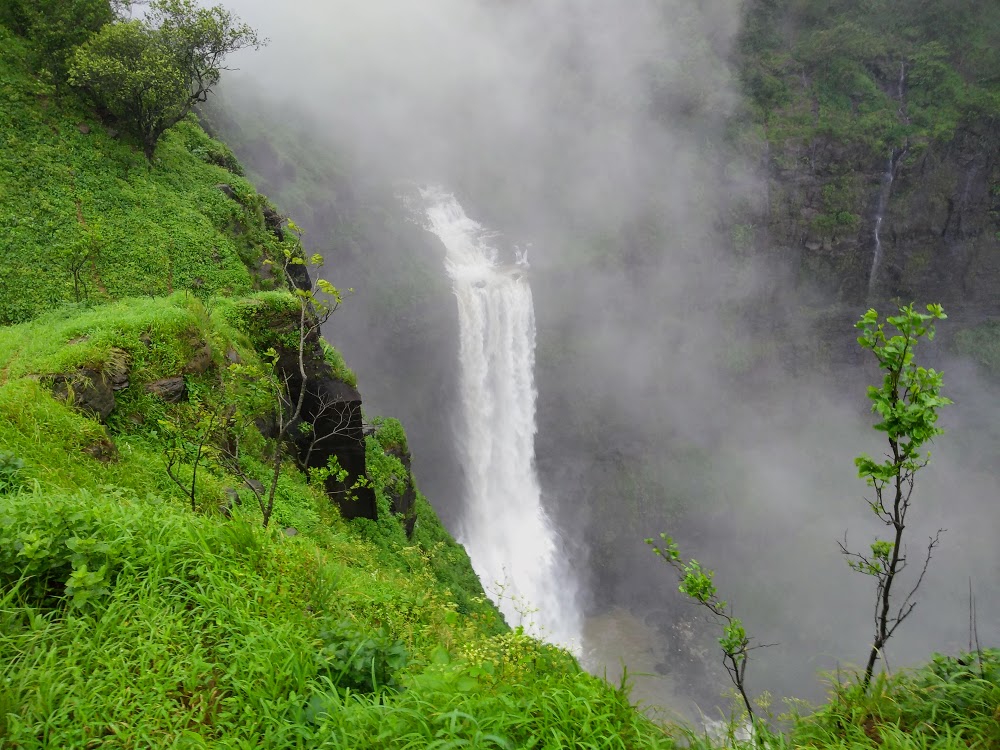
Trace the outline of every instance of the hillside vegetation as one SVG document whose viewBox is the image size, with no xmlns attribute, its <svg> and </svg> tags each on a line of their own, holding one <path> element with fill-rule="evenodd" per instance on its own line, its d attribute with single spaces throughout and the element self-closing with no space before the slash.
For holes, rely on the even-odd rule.
<svg viewBox="0 0 1000 750">
<path fill-rule="evenodd" d="M 935 140 L 951 140 L 959 126 L 978 119 L 993 120 L 1000 115 L 1000 6 L 968 0 L 907 0 L 900 2 L 781 0 L 755 0 L 748 5 L 747 24 L 741 38 L 741 75 L 759 120 L 768 126 L 768 137 L 775 142 L 794 137 L 830 136 L 845 145 L 862 144 L 878 155 L 905 145 L 916 151 Z"/>
<path fill-rule="evenodd" d="M 670 745 L 663 731 L 632 709 L 625 693 L 582 671 L 570 655 L 508 628 L 486 598 L 463 549 L 454 542 L 419 491 L 411 536 L 390 505 L 413 481 L 400 459 L 407 442 L 398 421 L 378 419 L 365 439 L 367 480 L 375 491 L 379 520 L 345 521 L 318 482 L 289 461 L 282 464 L 272 524 L 264 529 L 250 483 L 267 480 L 266 435 L 243 432 L 238 474 L 213 455 L 194 479 L 191 464 L 177 469 L 185 481 L 194 480 L 195 508 L 167 474 L 167 458 L 178 430 L 192 429 L 206 405 L 232 398 L 232 362 L 252 371 L 266 360 L 267 316 L 300 306 L 266 262 L 301 252 L 293 233 L 283 233 L 227 148 L 189 119 L 167 132 L 151 163 L 78 101 L 30 72 L 30 44 L 0 26 L 3 138 L 0 147 L 4 263 L 0 270 L 0 444 L 0 748 L 152 747 L 424 747 L 458 738 L 482 747 L 524 747 L 543 738 L 548 747 L 569 747 L 583 739 L 595 747 Z M 265 420 L 270 407 L 245 398 L 238 407 Z M 338 354 L 325 348 L 334 374 L 351 381 Z M 103 412 L 99 385 L 113 384 L 112 407 Z M 182 380 L 179 399 L 161 385 Z"/>
<path fill-rule="evenodd" d="M 346 520 L 327 492 L 325 471 L 303 471 L 293 459 L 274 464 L 273 419 L 284 405 L 261 399 L 249 376 L 273 374 L 274 344 L 290 332 L 274 325 L 304 308 L 275 266 L 302 255 L 298 239 L 248 181 L 230 151 L 188 118 L 167 131 L 149 162 L 138 145 L 122 139 L 71 91 L 59 90 L 31 64 L 32 44 L 0 25 L 0 238 L 0 748 L 652 748 L 709 742 L 649 719 L 630 704 L 627 685 L 613 686 L 583 671 L 571 654 L 509 627 L 486 597 L 463 548 L 451 538 L 412 481 L 403 426 L 393 419 L 366 419 L 364 487 L 374 492 L 378 518 Z M 999 749 L 1000 655 L 987 651 L 964 659 L 940 657 L 924 670 L 876 682 L 870 694 L 842 686 L 820 712 L 790 719 L 789 734 L 768 739 L 771 747 Z M 321 363 L 348 389 L 354 379 L 334 348 L 324 346 Z M 278 465 L 274 516 L 263 524 L 258 492 Z M 398 497 L 414 494 L 413 518 L 393 512 Z"/>
<path fill-rule="evenodd" d="M 224 145 L 209 139 L 192 119 L 179 124 L 164 139 L 151 166 L 133 147 L 119 140 L 114 129 L 103 126 L 97 116 L 74 97 L 56 97 L 54 86 L 31 74 L 24 64 L 29 45 L 0 25 L 0 152 L 0 249 L 6 261 L 0 266 L 0 323 L 17 323 L 64 302 L 97 303 L 136 295 L 159 296 L 186 289 L 202 295 L 247 293 L 255 287 L 255 272 L 265 253 L 275 255 L 280 242 L 264 225 L 263 210 L 267 203 L 243 177 L 234 157 Z M 229 185 L 233 199 L 216 186 Z"/>
<path fill-rule="evenodd" d="M 381 510 L 379 521 L 344 522 L 323 492 L 294 467 L 282 473 L 274 527 L 263 530 L 246 486 L 239 490 L 242 504 L 222 507 L 240 480 L 215 466 L 200 476 L 197 513 L 186 507 L 164 471 L 164 425 L 190 404 L 166 404 L 143 384 L 180 368 L 206 341 L 217 354 L 234 348 L 248 363 L 255 355 L 247 337 L 228 325 L 226 305 L 212 311 L 188 294 L 121 302 L 69 315 L 55 314 L 0 331 L 0 583 L 3 591 L 0 609 L 0 745 L 7 747 L 399 747 L 404 737 L 422 747 L 436 736 L 493 736 L 492 746 L 513 747 L 554 729 L 605 742 L 628 736 L 655 744 L 663 734 L 631 709 L 625 694 L 580 671 L 570 655 L 508 630 L 485 599 L 464 552 L 447 534 L 422 496 L 418 496 L 416 526 L 409 540 L 387 499 L 404 472 L 392 453 L 404 440 L 398 424 L 387 420 L 367 441 L 368 465 Z M 130 362 L 129 379 L 106 426 L 53 395 L 52 375 L 82 366 L 107 370 L 117 357 Z M 219 384 L 218 361 L 203 373 L 187 377 L 188 390 L 204 397 Z"/>
<path fill-rule="evenodd" d="M 972 0 L 906 0 L 897 2 L 754 0 L 748 4 L 737 58 L 747 104 L 733 129 L 738 142 L 769 175 L 768 197 L 733 230 L 738 243 L 777 246 L 788 259 L 799 258 L 803 286 L 821 288 L 841 301 L 934 297 L 956 309 L 961 305 L 973 310 L 972 321 L 997 312 L 995 288 L 1000 274 L 1000 128 L 1000 5 Z M 877 226 L 886 258 L 873 259 Z"/>
</svg>

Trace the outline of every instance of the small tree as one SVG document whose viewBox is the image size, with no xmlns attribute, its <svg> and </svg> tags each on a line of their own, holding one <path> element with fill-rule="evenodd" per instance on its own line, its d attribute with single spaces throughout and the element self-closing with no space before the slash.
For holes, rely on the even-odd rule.
<svg viewBox="0 0 1000 750">
<path fill-rule="evenodd" d="M 657 555 L 675 571 L 679 582 L 679 591 L 708 611 L 713 618 L 721 624 L 724 632 L 718 641 L 723 653 L 723 664 L 738 693 L 747 713 L 751 726 L 756 727 L 756 719 L 752 703 L 747 692 L 745 679 L 749 652 L 766 644 L 753 645 L 740 619 L 734 616 L 727 602 L 720 599 L 714 581 L 714 571 L 703 568 L 697 560 L 685 561 L 681 556 L 678 546 L 671 537 L 661 533 L 659 545 L 651 538 L 645 540 Z"/>
<path fill-rule="evenodd" d="M 103 243 L 99 225 L 91 226 L 83 225 L 82 234 L 66 245 L 58 255 L 61 264 L 70 277 L 73 283 L 75 301 L 78 303 L 87 299 L 88 295 L 85 270 L 88 265 L 95 265 L 100 255 Z"/>
<path fill-rule="evenodd" d="M 153 0 L 144 20 L 124 20 L 106 25 L 76 50 L 70 61 L 69 79 L 72 84 L 86 90 L 103 109 L 117 120 L 122 128 L 139 141 L 147 158 L 151 160 L 160 137 L 171 126 L 187 115 L 197 103 L 204 102 L 220 79 L 226 55 L 245 48 L 257 49 L 265 43 L 253 29 L 220 6 L 207 9 L 200 8 L 191 0 Z"/>
<path fill-rule="evenodd" d="M 218 425 L 218 410 L 194 397 L 177 421 L 160 420 L 161 435 L 164 443 L 164 462 L 168 476 L 184 493 L 190 503 L 192 512 L 197 510 L 197 481 L 199 468 L 215 457 L 216 450 L 212 441 Z M 190 478 L 180 472 L 183 465 L 190 466 Z"/>
<path fill-rule="evenodd" d="M 926 314 L 916 312 L 912 305 L 899 308 L 899 315 L 889 317 L 882 324 L 875 310 L 869 309 L 855 326 L 862 332 L 858 340 L 863 348 L 873 353 L 884 376 L 881 387 L 869 387 L 868 396 L 881 420 L 873 427 L 887 435 L 888 451 L 880 462 L 863 453 L 855 461 L 860 475 L 874 491 L 874 498 L 865 498 L 874 513 L 890 530 L 891 539 L 877 539 L 870 547 L 870 553 L 853 552 L 848 549 L 846 537 L 840 547 L 852 569 L 876 579 L 876 590 L 874 618 L 875 633 L 866 665 L 863 684 L 866 690 L 870 684 L 875 664 L 887 642 L 915 607 L 914 597 L 923 580 L 943 529 L 930 538 L 921 570 L 913 586 L 894 610 L 892 597 L 897 578 L 907 567 L 907 558 L 903 544 L 907 518 L 913 496 L 915 474 L 929 463 L 930 454 L 922 452 L 923 445 L 944 431 L 936 426 L 939 408 L 953 402 L 940 395 L 943 381 L 941 373 L 915 365 L 915 347 L 922 337 L 932 341 L 935 331 L 932 321 L 946 318 L 940 305 L 931 304 Z M 899 333 L 886 337 L 886 325 L 893 327 Z"/>
</svg>

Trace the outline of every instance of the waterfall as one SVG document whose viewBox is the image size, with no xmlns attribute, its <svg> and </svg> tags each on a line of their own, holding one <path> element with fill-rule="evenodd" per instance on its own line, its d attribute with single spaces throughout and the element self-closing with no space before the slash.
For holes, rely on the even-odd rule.
<svg viewBox="0 0 1000 750">
<path fill-rule="evenodd" d="M 878 273 L 882 259 L 881 228 L 890 197 L 895 176 L 896 169 L 899 159 L 906 153 L 908 145 L 900 149 L 894 149 L 890 151 L 886 168 L 882 175 L 880 191 L 877 204 L 874 229 L 874 244 L 873 259 L 869 274 L 868 289 L 869 299 L 874 291 Z M 904 122 L 908 122 L 906 115 L 905 91 L 906 87 L 906 67 L 904 61 L 900 66 L 900 72 L 897 84 L 898 115 Z"/>
<path fill-rule="evenodd" d="M 870 269 L 868 285 L 868 292 L 870 298 L 876 284 L 878 271 L 882 258 L 882 247 L 880 235 L 881 228 L 891 192 L 892 184 L 894 180 L 895 162 L 895 150 L 889 156 L 887 167 L 882 176 L 881 185 L 877 206 L 874 229 L 874 248 L 872 264 Z"/>
<path fill-rule="evenodd" d="M 568 563 L 561 551 L 558 537 L 544 509 L 534 461 L 536 391 L 534 381 L 535 325 L 531 290 L 526 275 L 526 251 L 518 254 L 516 263 L 501 264 L 495 235 L 467 216 L 455 197 L 439 188 L 421 189 L 428 229 L 440 238 L 446 249 L 446 265 L 458 304 L 460 331 L 460 398 L 463 420 L 459 443 L 466 472 L 466 500 L 458 537 L 468 550 L 474 567 L 485 587 L 512 626 L 523 625 L 529 633 L 571 648 L 579 647 L 582 625 Z"/>
</svg>

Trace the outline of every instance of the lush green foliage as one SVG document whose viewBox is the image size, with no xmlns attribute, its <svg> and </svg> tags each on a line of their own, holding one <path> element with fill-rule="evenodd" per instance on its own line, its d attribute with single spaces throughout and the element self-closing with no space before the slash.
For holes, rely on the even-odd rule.
<svg viewBox="0 0 1000 750">
<path fill-rule="evenodd" d="M 954 656 L 937 655 L 927 666 L 912 672 L 903 672 L 890 678 L 884 675 L 876 678 L 867 694 L 861 684 L 844 685 L 835 683 L 829 702 L 813 715 L 796 719 L 787 745 L 796 747 L 883 748 L 890 750 L 952 750 L 1000 748 L 1000 717 L 997 712 L 1000 701 L 1000 651 L 987 649 L 981 652 Z"/>
<path fill-rule="evenodd" d="M 106 24 L 74 51 L 69 63 L 69 82 L 87 92 L 114 121 L 141 144 L 146 155 L 150 160 L 164 131 L 181 120 L 196 103 L 204 101 L 221 76 L 225 56 L 246 47 L 259 47 L 261 42 L 256 33 L 220 6 L 207 9 L 200 8 L 191 0 L 153 0 L 144 18 Z"/>
<path fill-rule="evenodd" d="M 24 461 L 13 454 L 8 452 L 0 452 L 0 493 L 8 493 L 17 490 L 21 485 L 21 472 L 24 467 Z"/>
<path fill-rule="evenodd" d="M 883 172 L 889 159 L 902 170 L 917 163 L 930 147 L 947 154 L 948 144 L 960 135 L 975 137 L 978 149 L 996 148 L 994 123 L 1000 115 L 1000 4 L 947 0 L 753 0 L 747 4 L 739 44 L 738 64 L 747 106 L 733 124 L 734 141 L 752 160 L 766 159 L 772 172 L 811 173 L 822 183 L 822 198 L 810 196 L 809 230 L 831 240 L 853 235 L 861 224 L 863 209 L 870 199 L 872 171 Z M 775 209 L 803 199 L 796 193 L 774 200 Z M 784 220 L 776 212 L 770 219 Z"/>
<path fill-rule="evenodd" d="M 583 672 L 569 654 L 507 628 L 485 596 L 465 554 L 417 491 L 412 537 L 392 511 L 394 499 L 414 488 L 403 459 L 407 436 L 396 420 L 378 420 L 366 443 L 368 474 L 380 511 L 378 521 L 345 522 L 320 489 L 287 460 L 279 465 L 271 529 L 265 529 L 244 479 L 265 480 L 274 465 L 253 419 L 273 407 L 255 391 L 234 386 L 232 365 L 265 369 L 269 347 L 294 345 L 301 298 L 282 290 L 267 262 L 299 257 L 295 239 L 281 240 L 263 222 L 268 203 L 245 181 L 231 152 L 186 119 L 166 133 L 152 165 L 95 123 L 70 95 L 56 100 L 48 71 L 26 72 L 28 58 L 40 54 L 42 34 L 17 12 L 50 5 L 15 3 L 0 8 L 0 24 L 21 23 L 30 43 L 0 27 L 0 200 L 0 252 L 0 323 L 20 323 L 0 329 L 0 745 L 21 748 L 152 747 L 287 748 L 298 747 L 641 748 L 673 747 L 669 733 L 632 709 L 626 684 L 617 689 Z M 996 656 L 989 651 L 972 679 L 942 659 L 936 683 L 923 673 L 880 682 L 868 696 L 839 691 L 837 704 L 795 724 L 792 735 L 815 747 L 876 746 L 855 730 L 873 716 L 886 747 L 927 747 L 931 741 L 989 737 L 986 716 L 996 702 Z M 105 375 L 127 371 L 106 426 L 53 396 L 53 380 L 82 368 Z M 239 471 L 211 453 L 194 472 L 190 435 L 216 428 L 203 420 L 222 404 L 228 420 L 241 420 Z M 682 583 L 698 601 L 718 602 L 709 571 L 691 566 Z M 170 404 L 146 387 L 155 380 L 182 375 L 186 399 Z M 323 357 L 346 383 L 355 380 L 336 350 L 324 346 Z M 746 635 L 734 620 L 724 645 L 734 652 Z M 928 699 L 943 721 L 919 713 L 915 697 Z M 84 8 L 84 1 L 52 2 L 51 8 Z M 166 469 L 176 449 L 178 484 Z M 976 688 L 948 692 L 940 682 Z M 230 185 L 235 199 L 215 188 Z"/>
<path fill-rule="evenodd" d="M 141 144 L 148 159 L 152 157 L 157 142 L 166 129 L 180 120 L 190 109 L 188 83 L 182 71 L 175 65 L 169 45 L 159 43 L 156 35 L 141 21 L 134 20 L 108 25 L 75 52 L 71 62 L 70 83 L 87 91 L 101 107 L 113 116 L 118 124 Z"/>
<path fill-rule="evenodd" d="M 220 747 L 423 747 L 455 740 L 472 747 L 577 746 L 671 746 L 668 736 L 630 707 L 625 693 L 583 673 L 568 654 L 507 630 L 485 597 L 463 551 L 447 534 L 420 495 L 412 541 L 389 511 L 376 524 L 343 521 L 323 493 L 287 462 L 282 468 L 273 532 L 264 531 L 245 488 L 228 518 L 216 512 L 238 481 L 221 463 L 207 462 L 199 475 L 196 513 L 166 474 L 164 421 L 176 421 L 193 403 L 166 404 L 145 390 L 147 380 L 180 370 L 207 342 L 213 353 L 209 370 L 186 378 L 191 399 L 222 398 L 227 350 L 236 349 L 245 364 L 258 357 L 250 338 L 229 323 L 234 310 L 257 308 L 261 300 L 212 304 L 179 293 L 168 299 L 130 301 L 4 329 L 0 338 L 0 451 L 23 459 L 4 459 L 19 482 L 0 496 L 0 740 L 15 747 L 155 746 Z M 85 451 L 90 442 L 109 440 L 104 427 L 54 398 L 40 376 L 86 364 L 98 368 L 118 351 L 133 365 L 107 430 L 117 449 L 114 460 L 100 461 Z M 386 511 L 389 497 L 410 480 L 394 452 L 406 443 L 399 423 L 387 420 L 369 440 L 370 480 Z M 268 471 L 261 441 L 244 440 L 248 471 Z M 288 538 L 280 529 L 289 525 L 300 533 Z"/>
<path fill-rule="evenodd" d="M 901 3 L 842 0 L 832 3 L 803 0 L 757 0 L 750 4 L 741 43 L 743 81 L 760 118 L 773 140 L 827 136 L 842 143 L 862 145 L 883 156 L 896 147 L 918 150 L 932 139 L 949 140 L 961 120 L 1000 115 L 1000 82 L 995 75 L 999 68 L 1000 10 L 995 4 L 954 3 L 943 0 L 907 0 Z M 906 107 L 901 107 L 899 86 L 902 78 Z"/>
<path fill-rule="evenodd" d="M 68 73 L 68 61 L 74 47 L 85 42 L 91 35 L 113 19 L 112 7 L 107 0 L 9 0 L 0 11 L 0 23 L 33 40 L 32 59 L 39 74 L 51 78 L 57 83 L 64 81 Z"/>
</svg>

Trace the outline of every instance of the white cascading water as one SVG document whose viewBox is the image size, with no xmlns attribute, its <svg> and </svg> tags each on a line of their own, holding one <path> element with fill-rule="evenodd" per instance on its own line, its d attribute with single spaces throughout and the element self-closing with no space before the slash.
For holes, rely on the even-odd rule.
<svg viewBox="0 0 1000 750">
<path fill-rule="evenodd" d="M 870 269 L 868 285 L 869 298 L 874 293 L 883 253 L 881 242 L 881 228 L 892 190 L 898 161 L 906 152 L 907 148 L 901 149 L 891 149 L 886 168 L 882 175 L 881 184 L 876 213 L 874 231 L 874 248 L 872 264 Z M 905 63 L 901 63 L 897 89 L 897 100 L 899 104 L 899 116 L 906 122 L 905 103 L 906 69 Z"/>
<path fill-rule="evenodd" d="M 517 264 L 502 264 L 491 240 L 496 236 L 468 217 L 454 196 L 440 188 L 421 189 L 428 229 L 438 236 L 446 248 L 446 265 L 458 303 L 460 330 L 460 397 L 464 423 L 460 439 L 466 473 L 466 504 L 458 539 L 467 547 L 475 569 L 486 589 L 512 626 L 522 625 L 532 634 L 575 650 L 581 642 L 581 620 L 569 567 L 543 505 L 534 463 L 536 389 L 534 385 L 535 323 L 531 290 L 525 275 L 526 258 L 520 256 Z"/>
<path fill-rule="evenodd" d="M 881 242 L 881 228 L 891 192 L 895 171 L 895 150 L 890 155 L 886 169 L 882 176 L 881 185 L 877 206 L 874 229 L 874 251 L 869 276 L 868 287 L 869 297 L 874 291 L 883 253 Z"/>
</svg>

